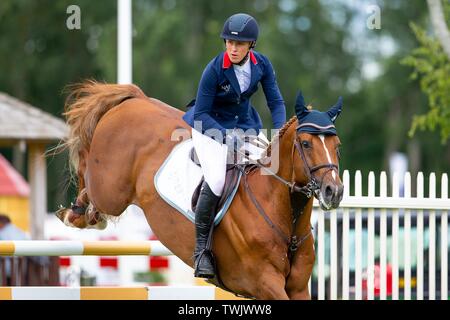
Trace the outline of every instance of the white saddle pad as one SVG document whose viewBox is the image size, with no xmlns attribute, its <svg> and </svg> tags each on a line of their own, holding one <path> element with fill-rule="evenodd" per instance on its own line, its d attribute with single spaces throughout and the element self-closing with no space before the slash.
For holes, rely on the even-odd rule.
<svg viewBox="0 0 450 320">
<path fill-rule="evenodd" d="M 192 222 L 195 222 L 195 214 L 192 209 L 191 202 L 192 196 L 203 175 L 201 168 L 194 163 L 190 157 L 190 153 L 193 146 L 192 139 L 188 139 L 175 146 L 167 158 L 158 170 L 154 178 L 154 183 L 157 191 L 162 198 L 169 204 L 185 216 Z M 215 226 L 219 223 L 227 211 L 238 189 L 241 176 L 240 173 L 238 181 L 234 189 L 220 210 L 216 215 L 215 220 Z M 249 143 L 245 148 L 251 153 L 250 158 L 255 159 L 260 158 L 263 149 Z"/>
<path fill-rule="evenodd" d="M 201 168 L 194 163 L 190 158 L 190 152 L 193 147 L 192 139 L 188 139 L 176 145 L 159 169 L 155 176 L 154 181 L 156 189 L 160 196 L 169 204 L 176 209 L 194 223 L 195 221 L 195 214 L 192 210 L 191 202 L 192 196 L 203 175 Z M 219 223 L 223 217 L 231 203 L 238 188 L 239 184 L 238 182 L 235 188 L 221 209 L 217 214 L 215 218 L 215 226 Z"/>
</svg>

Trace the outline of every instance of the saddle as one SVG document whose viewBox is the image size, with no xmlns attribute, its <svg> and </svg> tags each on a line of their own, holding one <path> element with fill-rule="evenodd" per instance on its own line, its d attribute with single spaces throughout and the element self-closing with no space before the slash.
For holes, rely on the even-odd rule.
<svg viewBox="0 0 450 320">
<path fill-rule="evenodd" d="M 201 187 L 204 177 L 196 154 L 193 148 L 192 139 L 188 139 L 176 145 L 156 173 L 153 179 L 154 184 L 159 196 L 171 206 L 193 223 L 195 223 L 195 211 Z M 214 224 L 218 225 L 228 210 L 238 189 L 244 170 L 248 170 L 249 163 L 227 165 L 226 180 L 221 198 L 216 209 Z M 258 157 L 259 153 L 251 151 L 252 156 Z"/>
<path fill-rule="evenodd" d="M 233 164 L 228 164 L 226 170 L 226 175 L 224 189 L 220 198 L 216 209 L 216 213 L 219 212 L 234 189 L 239 180 L 239 174 L 241 169 L 237 165 Z M 191 203 L 193 211 L 195 212 L 202 184 L 203 184 L 204 177 L 202 177 L 192 196 Z M 190 152 L 190 158 L 198 167 L 202 167 L 201 166 L 194 148 L 192 148 Z"/>
</svg>

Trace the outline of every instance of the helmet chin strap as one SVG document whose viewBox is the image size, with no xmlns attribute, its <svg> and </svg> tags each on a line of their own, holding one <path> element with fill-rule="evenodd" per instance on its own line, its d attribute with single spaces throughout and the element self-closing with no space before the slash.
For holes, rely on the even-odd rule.
<svg viewBox="0 0 450 320">
<path fill-rule="evenodd" d="M 251 45 L 250 46 L 249 50 L 245 56 L 240 62 L 234 64 L 240 65 L 238 66 L 241 66 L 246 63 L 249 57 L 249 53 L 251 49 L 255 48 L 256 44 L 256 41 L 252 41 Z"/>
<path fill-rule="evenodd" d="M 239 62 L 237 63 L 233 63 L 240 66 L 244 65 L 247 61 L 249 57 L 249 52 L 251 51 L 248 51 L 244 58 Z"/>
</svg>

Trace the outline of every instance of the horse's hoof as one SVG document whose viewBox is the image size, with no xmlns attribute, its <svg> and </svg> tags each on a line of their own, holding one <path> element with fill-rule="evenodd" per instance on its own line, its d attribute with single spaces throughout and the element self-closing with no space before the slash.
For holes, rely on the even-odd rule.
<svg viewBox="0 0 450 320">
<path fill-rule="evenodd" d="M 62 207 L 55 212 L 56 217 L 64 223 L 64 225 L 71 227 L 80 228 L 85 228 L 86 224 L 84 220 L 84 217 L 78 214 L 74 214 L 72 210 Z"/>
<path fill-rule="evenodd" d="M 104 230 L 107 226 L 107 220 L 103 219 L 97 222 L 97 223 L 93 225 L 90 225 L 86 228 L 90 228 L 100 230 Z"/>
<path fill-rule="evenodd" d="M 60 205 L 59 209 L 55 212 L 56 217 L 63 222 L 65 221 L 65 218 L 67 214 L 68 209 L 66 208 L 61 205 Z"/>
</svg>

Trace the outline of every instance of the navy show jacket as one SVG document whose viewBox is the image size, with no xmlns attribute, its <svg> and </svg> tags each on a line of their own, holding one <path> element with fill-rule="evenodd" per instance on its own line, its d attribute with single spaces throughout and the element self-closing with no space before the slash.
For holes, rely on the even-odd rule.
<svg viewBox="0 0 450 320">
<path fill-rule="evenodd" d="M 261 83 L 271 114 L 274 128 L 280 129 L 286 121 L 286 111 L 285 104 L 277 84 L 274 70 L 268 58 L 252 49 L 249 54 L 251 67 L 251 81 L 248 89 L 242 93 L 232 64 L 227 53 L 223 52 L 210 61 L 203 73 L 199 85 L 196 99 L 192 102 L 193 106 L 186 112 L 183 118 L 194 129 L 194 121 L 202 121 L 202 133 L 210 129 L 219 129 L 224 136 L 227 129 L 239 128 L 244 130 L 253 129 L 259 132 L 262 127 L 260 116 L 250 102 L 250 98 L 258 89 L 259 82 Z"/>
</svg>

